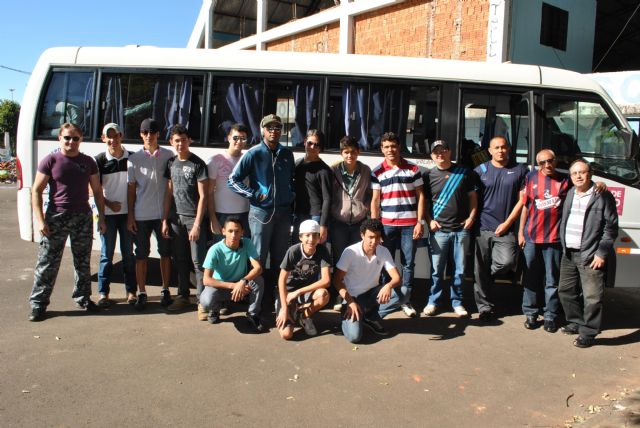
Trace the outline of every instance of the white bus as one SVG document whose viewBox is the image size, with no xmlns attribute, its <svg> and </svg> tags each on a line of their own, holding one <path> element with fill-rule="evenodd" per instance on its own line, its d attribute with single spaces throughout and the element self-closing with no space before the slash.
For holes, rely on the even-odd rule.
<svg viewBox="0 0 640 428">
<path fill-rule="evenodd" d="M 17 149 L 20 168 L 18 203 L 21 237 L 26 240 L 38 240 L 31 207 L 30 190 L 39 160 L 58 146 L 56 138 L 60 125 L 67 120 L 81 125 L 85 135 L 81 150 L 92 157 L 105 149 L 99 136 L 103 123 L 116 122 L 123 126 L 126 149 L 133 151 L 140 149 L 139 124 L 144 118 L 153 117 L 162 124 L 161 144 L 165 144 L 169 128 L 178 122 L 187 125 L 194 140 L 193 151 L 204 159 L 225 148 L 224 136 L 230 123 L 243 122 L 250 128 L 250 141 L 255 144 L 260 138 L 259 120 L 266 114 L 277 113 L 286 122 L 281 143 L 292 147 L 297 156 L 302 156 L 301 139 L 309 128 L 320 128 L 327 136 L 327 146 L 322 156 L 328 164 L 339 158 L 337 143 L 344 134 L 356 137 L 362 148 L 362 160 L 372 166 L 381 161 L 379 146 L 381 133 L 391 130 L 400 136 L 405 156 L 423 167 L 431 166 L 428 145 L 436 139 L 447 139 L 458 162 L 472 166 L 488 158 L 485 148 L 493 135 L 506 135 L 519 162 L 533 165 L 536 151 L 544 147 L 552 148 L 558 156 L 560 169 L 566 169 L 570 161 L 581 155 L 591 161 L 598 181 L 604 181 L 617 198 L 620 217 L 620 235 L 615 245 L 618 255 L 611 277 L 616 286 L 638 286 L 640 259 L 640 177 L 637 164 L 638 144 L 629 125 L 605 91 L 589 78 L 576 73 L 546 67 L 376 56 L 178 49 L 131 47 L 113 48 L 70 47 L 45 50 L 32 73 L 21 110 Z M 415 277 L 428 278 L 428 262 L 425 249 L 418 249 Z"/>
</svg>

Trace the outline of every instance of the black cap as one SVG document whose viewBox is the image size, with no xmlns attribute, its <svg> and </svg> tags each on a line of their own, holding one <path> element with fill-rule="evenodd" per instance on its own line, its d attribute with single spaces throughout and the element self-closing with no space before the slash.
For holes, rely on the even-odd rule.
<svg viewBox="0 0 640 428">
<path fill-rule="evenodd" d="M 450 149 L 449 148 L 449 146 L 447 142 L 443 140 L 437 140 L 433 142 L 431 146 L 431 152 L 433 152 L 436 148 L 441 147 L 446 150 Z"/>
<path fill-rule="evenodd" d="M 148 119 L 143 120 L 140 126 L 140 132 L 148 132 L 155 133 L 159 132 L 159 126 L 157 121 L 151 118 L 146 118 Z"/>
</svg>

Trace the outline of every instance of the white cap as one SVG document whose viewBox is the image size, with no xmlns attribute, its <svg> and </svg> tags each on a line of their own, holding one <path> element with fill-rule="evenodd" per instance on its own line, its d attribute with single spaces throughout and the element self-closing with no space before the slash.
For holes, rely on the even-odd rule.
<svg viewBox="0 0 640 428">
<path fill-rule="evenodd" d="M 320 225 L 314 220 L 305 220 L 300 224 L 299 229 L 299 234 L 306 233 L 320 233 Z"/>
</svg>

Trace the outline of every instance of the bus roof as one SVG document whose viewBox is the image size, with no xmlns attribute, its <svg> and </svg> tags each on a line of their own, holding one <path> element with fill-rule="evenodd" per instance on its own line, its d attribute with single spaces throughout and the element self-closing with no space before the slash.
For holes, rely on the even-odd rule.
<svg viewBox="0 0 640 428">
<path fill-rule="evenodd" d="M 544 86 L 604 93 L 600 86 L 581 74 L 569 71 L 532 65 L 502 64 L 454 60 L 366 55 L 351 55 L 266 51 L 262 52 L 245 50 L 231 51 L 179 48 L 161 48 L 149 46 L 127 46 L 123 47 L 72 47 L 50 48 L 42 54 L 39 65 L 63 66 L 68 65 L 116 67 L 146 67 L 168 69 L 185 69 L 250 71 L 276 73 L 285 70 L 290 73 L 348 75 L 379 77 L 399 77 L 418 80 L 429 79 L 445 81 L 474 82 L 508 85 Z"/>
</svg>

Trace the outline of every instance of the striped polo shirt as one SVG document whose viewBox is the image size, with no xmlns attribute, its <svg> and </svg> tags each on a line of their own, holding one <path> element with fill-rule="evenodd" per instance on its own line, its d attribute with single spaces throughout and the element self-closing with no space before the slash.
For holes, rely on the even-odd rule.
<svg viewBox="0 0 640 428">
<path fill-rule="evenodd" d="M 594 186 L 592 185 L 588 191 L 582 194 L 574 193 L 571 207 L 567 221 L 565 236 L 565 242 L 567 248 L 580 250 L 581 246 L 582 237 L 584 225 L 584 220 L 586 209 L 593 194 Z"/>
<path fill-rule="evenodd" d="M 562 213 L 562 205 L 569 187 L 569 181 L 567 175 L 557 173 L 553 176 L 548 176 L 539 171 L 532 171 L 525 177 L 524 198 L 524 203 L 527 210 L 527 218 L 524 230 L 525 241 L 538 244 L 554 244 L 560 242 L 559 229 Z"/>
<path fill-rule="evenodd" d="M 374 190 L 380 190 L 381 212 L 381 221 L 383 225 L 392 226 L 414 226 L 417 222 L 417 203 L 416 188 L 422 186 L 423 182 L 419 167 L 415 164 L 402 158 L 398 165 L 393 167 L 387 164 L 386 160 L 372 170 L 371 188 Z"/>
</svg>

